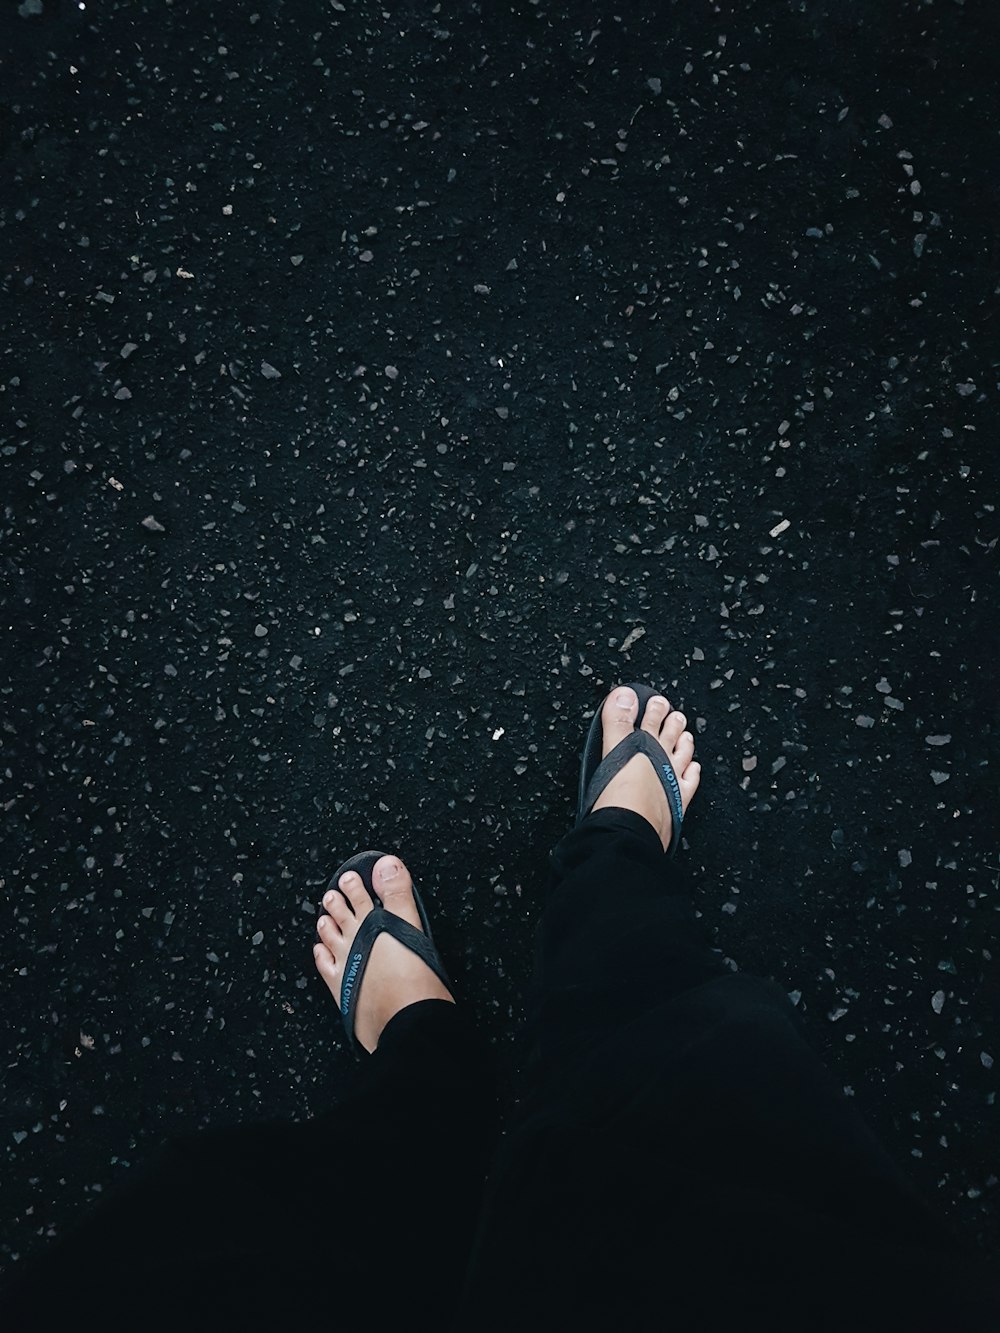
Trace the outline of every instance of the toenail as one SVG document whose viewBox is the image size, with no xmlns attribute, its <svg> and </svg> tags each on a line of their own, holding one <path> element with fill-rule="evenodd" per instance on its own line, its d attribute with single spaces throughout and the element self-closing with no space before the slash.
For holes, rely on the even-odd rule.
<svg viewBox="0 0 1000 1333">
<path fill-rule="evenodd" d="M 351 881 L 354 872 L 347 872 L 341 876 L 338 882 L 340 886 L 349 885 Z"/>
<path fill-rule="evenodd" d="M 620 690 L 616 696 L 616 704 L 623 708 L 629 708 L 633 705 L 633 700 L 631 692 L 624 690 Z"/>
<path fill-rule="evenodd" d="M 399 871 L 401 867 L 399 862 L 395 860 L 391 860 L 383 863 L 379 868 L 378 875 L 380 882 L 384 882 L 394 877 Z"/>
<path fill-rule="evenodd" d="M 333 902 L 334 898 L 334 890 L 329 890 L 324 896 L 323 901 L 324 905 L 329 906 Z"/>
</svg>

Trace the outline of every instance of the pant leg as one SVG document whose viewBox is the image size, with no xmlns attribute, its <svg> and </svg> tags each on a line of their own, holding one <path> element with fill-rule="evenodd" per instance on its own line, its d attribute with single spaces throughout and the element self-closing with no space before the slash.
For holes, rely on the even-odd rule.
<svg viewBox="0 0 1000 1333">
<path fill-rule="evenodd" d="M 375 1054 L 363 1060 L 339 1104 L 327 1114 L 299 1124 L 276 1123 L 205 1131 L 172 1140 L 139 1176 L 48 1251 L 33 1259 L 10 1292 L 4 1327 L 171 1330 L 285 1329 L 342 1327 L 436 1329 L 454 1308 L 491 1152 L 499 1130 L 493 1056 L 459 1005 L 428 999 L 405 1008 L 386 1025 Z"/>
<path fill-rule="evenodd" d="M 730 970 L 711 948 L 675 862 L 666 860 L 654 828 L 632 811 L 606 807 L 569 833 L 552 852 L 550 891 L 536 937 L 536 975 L 529 1000 L 521 1099 L 491 1173 L 457 1326 L 464 1330 L 625 1327 L 682 1330 L 891 1330 L 985 1329 L 990 1297 L 982 1272 L 949 1230 L 920 1199 L 806 1041 L 795 1009 L 775 984 Z"/>
</svg>

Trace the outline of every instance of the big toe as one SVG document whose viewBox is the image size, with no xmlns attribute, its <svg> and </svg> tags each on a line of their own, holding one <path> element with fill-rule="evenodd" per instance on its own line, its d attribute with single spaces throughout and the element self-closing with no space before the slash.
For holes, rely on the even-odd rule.
<svg viewBox="0 0 1000 1333">
<path fill-rule="evenodd" d="M 373 868 L 373 883 L 375 891 L 386 909 L 401 917 L 417 928 L 423 929 L 413 892 L 412 878 L 408 870 L 398 857 L 388 854 L 378 859 Z"/>
<path fill-rule="evenodd" d="M 602 708 L 603 751 L 605 755 L 628 734 L 634 729 L 638 711 L 638 698 L 634 690 L 627 686 L 619 686 L 612 690 L 607 697 Z"/>
</svg>

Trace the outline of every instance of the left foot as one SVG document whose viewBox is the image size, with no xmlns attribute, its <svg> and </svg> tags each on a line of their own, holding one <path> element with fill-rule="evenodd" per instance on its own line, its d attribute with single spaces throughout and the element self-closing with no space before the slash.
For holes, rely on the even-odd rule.
<svg viewBox="0 0 1000 1333">
<path fill-rule="evenodd" d="M 404 1007 L 424 999 L 454 1000 L 449 991 L 424 961 L 399 941 L 383 932 L 373 944 L 359 994 L 355 998 L 355 1036 L 368 1053 L 374 1051 L 386 1023 Z M 360 875 L 349 871 L 338 880 L 342 893 L 330 889 L 322 901 L 329 915 L 320 915 L 317 928 L 322 942 L 315 945 L 313 950 L 317 968 L 340 1007 L 342 984 L 353 941 L 364 918 L 374 907 Z M 408 870 L 395 856 L 382 856 L 373 866 L 373 885 L 384 909 L 397 915 L 419 930 L 423 930 Z"/>
</svg>

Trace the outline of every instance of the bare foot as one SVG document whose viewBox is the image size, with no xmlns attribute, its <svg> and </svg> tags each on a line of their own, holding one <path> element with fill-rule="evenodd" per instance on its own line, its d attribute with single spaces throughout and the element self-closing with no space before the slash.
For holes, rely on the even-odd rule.
<svg viewBox="0 0 1000 1333">
<path fill-rule="evenodd" d="M 360 1044 L 369 1052 L 374 1051 L 385 1025 L 400 1009 L 423 999 L 454 1000 L 449 991 L 424 961 L 399 941 L 384 932 L 375 940 L 356 1000 L 355 1034 Z M 356 933 L 373 906 L 360 875 L 349 871 L 338 881 L 343 894 L 331 889 L 322 901 L 329 914 L 320 915 L 317 928 L 322 942 L 313 947 L 317 967 L 339 1006 L 346 965 Z M 384 908 L 422 930 L 409 872 L 396 856 L 382 856 L 373 866 L 373 884 Z"/>
<path fill-rule="evenodd" d="M 615 776 L 595 802 L 593 810 L 611 806 L 627 808 L 641 815 L 654 827 L 666 851 L 671 839 L 672 821 L 667 796 L 648 758 L 643 754 L 636 754 Z M 693 760 L 694 738 L 686 729 L 686 715 L 671 709 L 669 702 L 661 695 L 655 695 L 647 702 L 640 729 L 649 732 L 666 751 L 679 782 L 683 811 L 687 808 L 699 784 L 701 765 Z M 602 707 L 603 738 L 602 759 L 633 730 L 638 713 L 638 698 L 634 690 L 626 686 L 618 686 L 610 692 Z"/>
</svg>

